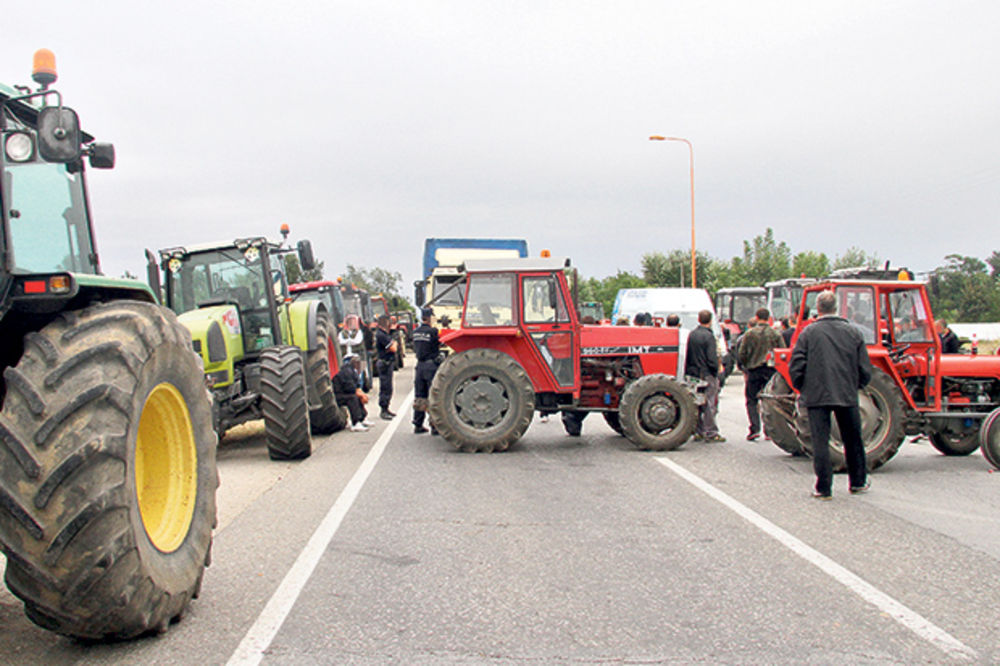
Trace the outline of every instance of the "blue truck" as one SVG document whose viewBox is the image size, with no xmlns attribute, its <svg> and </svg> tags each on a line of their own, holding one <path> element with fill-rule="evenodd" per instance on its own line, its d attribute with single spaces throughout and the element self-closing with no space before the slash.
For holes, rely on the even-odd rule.
<svg viewBox="0 0 1000 666">
<path fill-rule="evenodd" d="M 527 241 L 522 239 L 472 238 L 426 238 L 424 247 L 422 279 L 415 283 L 415 302 L 418 307 L 431 304 L 439 321 L 444 327 L 449 321 L 460 322 L 464 295 L 464 291 L 459 288 L 447 291 L 459 279 L 458 266 L 468 259 L 505 258 L 528 257 Z"/>
</svg>

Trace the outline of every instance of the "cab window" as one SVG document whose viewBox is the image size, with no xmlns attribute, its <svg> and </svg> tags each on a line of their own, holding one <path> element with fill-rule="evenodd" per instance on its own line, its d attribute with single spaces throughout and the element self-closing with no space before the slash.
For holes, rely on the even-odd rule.
<svg viewBox="0 0 1000 666">
<path fill-rule="evenodd" d="M 838 306 L 838 314 L 857 328 L 861 334 L 866 344 L 874 344 L 876 339 L 875 297 L 872 288 L 866 286 L 837 287 L 836 291 Z"/>
<path fill-rule="evenodd" d="M 569 322 L 569 315 L 556 278 L 552 275 L 541 277 L 525 277 L 522 282 L 522 299 L 525 323 L 542 323 Z"/>
<path fill-rule="evenodd" d="M 914 289 L 908 289 L 889 293 L 889 302 L 893 321 L 894 339 L 899 342 L 927 342 L 932 340 L 932 329 L 931 324 L 918 290 Z"/>
<path fill-rule="evenodd" d="M 510 326 L 514 324 L 513 293 L 514 277 L 509 274 L 475 274 L 470 276 L 465 314 L 464 326 L 472 327 Z"/>
</svg>

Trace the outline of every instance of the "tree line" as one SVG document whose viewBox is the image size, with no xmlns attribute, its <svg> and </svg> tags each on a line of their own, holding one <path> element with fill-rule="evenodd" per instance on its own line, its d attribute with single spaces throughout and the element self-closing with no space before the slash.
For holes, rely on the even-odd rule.
<svg viewBox="0 0 1000 666">
<path fill-rule="evenodd" d="M 792 277 L 825 277 L 834 270 L 859 266 L 878 267 L 884 262 L 877 255 L 853 246 L 832 258 L 825 253 L 812 251 L 793 252 L 786 242 L 777 240 L 772 229 L 767 227 L 765 233 L 743 243 L 743 254 L 727 261 L 713 257 L 703 252 L 696 252 L 698 287 L 713 293 L 722 287 L 761 286 L 766 282 Z M 945 262 L 928 275 L 928 291 L 935 316 L 954 322 L 1000 321 L 1000 252 L 994 250 L 987 260 L 955 254 L 945 255 Z M 606 316 L 610 315 L 619 289 L 650 287 L 682 287 L 691 285 L 690 250 L 676 249 L 667 253 L 655 252 L 643 254 L 640 275 L 620 270 L 614 275 L 603 278 L 590 277 L 580 281 L 580 300 L 602 302 Z"/>
</svg>

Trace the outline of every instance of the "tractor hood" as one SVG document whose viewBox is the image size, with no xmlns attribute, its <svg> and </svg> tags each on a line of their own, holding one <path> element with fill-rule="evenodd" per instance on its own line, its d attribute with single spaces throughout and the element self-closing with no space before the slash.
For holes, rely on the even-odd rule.
<svg viewBox="0 0 1000 666">
<path fill-rule="evenodd" d="M 581 356 L 633 355 L 638 354 L 677 352 L 679 345 L 679 329 L 671 328 L 595 325 L 583 325 L 581 329 Z"/>
</svg>

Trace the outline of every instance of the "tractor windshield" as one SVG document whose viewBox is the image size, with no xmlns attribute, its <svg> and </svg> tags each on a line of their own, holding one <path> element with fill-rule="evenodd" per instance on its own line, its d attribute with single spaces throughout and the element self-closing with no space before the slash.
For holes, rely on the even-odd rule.
<svg viewBox="0 0 1000 666">
<path fill-rule="evenodd" d="M 770 288 L 770 309 L 772 316 L 778 318 L 792 316 L 796 315 L 801 301 L 803 289 L 801 286 L 777 286 Z"/>
<path fill-rule="evenodd" d="M 435 304 L 443 306 L 454 306 L 461 307 L 463 304 L 464 291 L 460 288 L 453 289 L 447 293 L 444 293 L 459 280 L 460 275 L 443 275 L 439 276 L 434 276 L 432 280 L 432 298 Z"/>
<path fill-rule="evenodd" d="M 9 236 L 13 258 L 13 272 L 19 274 L 60 272 L 64 271 L 91 274 L 97 274 L 96 256 L 92 243 L 85 202 L 82 172 L 70 173 L 64 164 L 33 162 L 21 164 L 6 164 L 4 170 L 3 199 L 10 227 Z"/>
<path fill-rule="evenodd" d="M 251 246 L 242 252 L 235 248 L 190 254 L 183 258 L 172 258 L 168 261 L 167 272 L 168 304 L 178 315 L 209 303 L 227 301 L 237 304 L 242 312 L 269 307 L 264 287 L 270 282 L 263 279 L 262 266 L 259 249 Z"/>
</svg>

